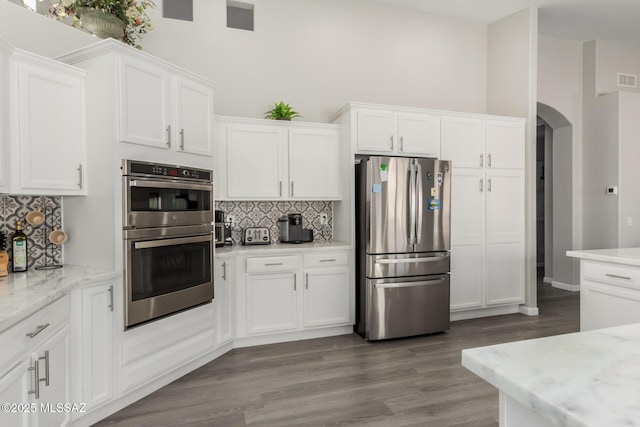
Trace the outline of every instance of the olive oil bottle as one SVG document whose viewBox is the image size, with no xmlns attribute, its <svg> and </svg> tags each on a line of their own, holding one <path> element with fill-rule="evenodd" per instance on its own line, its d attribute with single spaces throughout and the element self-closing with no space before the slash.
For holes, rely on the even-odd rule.
<svg viewBox="0 0 640 427">
<path fill-rule="evenodd" d="M 11 238 L 12 260 L 12 272 L 23 272 L 27 270 L 27 255 L 28 251 L 27 244 L 27 238 L 23 230 L 22 221 L 18 220 L 16 223 L 16 229 Z"/>
</svg>

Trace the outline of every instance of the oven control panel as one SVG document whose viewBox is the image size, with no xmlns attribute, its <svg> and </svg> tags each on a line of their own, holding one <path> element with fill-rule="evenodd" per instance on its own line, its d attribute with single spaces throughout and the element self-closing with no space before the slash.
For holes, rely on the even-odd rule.
<svg viewBox="0 0 640 427">
<path fill-rule="evenodd" d="M 134 161 L 125 161 L 124 170 L 126 175 L 130 174 L 137 175 L 178 179 L 184 179 L 206 181 L 212 181 L 212 172 L 208 170 L 163 164 Z"/>
<path fill-rule="evenodd" d="M 270 233 L 269 229 L 266 227 L 248 227 L 243 231 L 242 240 L 242 245 L 264 245 L 271 244 Z"/>
</svg>

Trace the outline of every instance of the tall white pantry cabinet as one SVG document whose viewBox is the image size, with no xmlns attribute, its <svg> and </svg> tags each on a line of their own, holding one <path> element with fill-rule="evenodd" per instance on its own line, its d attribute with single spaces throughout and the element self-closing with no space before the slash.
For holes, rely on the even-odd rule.
<svg viewBox="0 0 640 427">
<path fill-rule="evenodd" d="M 485 313 L 494 314 L 517 311 L 517 305 L 524 302 L 524 236 L 524 152 L 525 132 L 524 119 L 460 117 L 442 117 L 441 122 L 441 158 L 452 161 L 451 249 L 452 253 L 451 278 L 451 312 L 484 309 Z M 470 317 L 469 313 L 452 314 L 452 319 Z M 495 307 L 496 312 L 485 309 Z"/>
</svg>

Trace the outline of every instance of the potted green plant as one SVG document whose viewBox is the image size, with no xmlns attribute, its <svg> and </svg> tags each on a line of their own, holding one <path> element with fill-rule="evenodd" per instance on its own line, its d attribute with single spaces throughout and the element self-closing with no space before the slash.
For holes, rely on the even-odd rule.
<svg viewBox="0 0 640 427">
<path fill-rule="evenodd" d="M 274 103 L 274 108 L 266 112 L 265 119 L 280 120 L 290 120 L 297 117 L 303 117 L 297 112 L 292 110 L 290 106 L 282 101 L 279 103 Z"/>
<path fill-rule="evenodd" d="M 154 28 L 145 9 L 156 7 L 152 0 L 52 0 L 48 15 L 58 21 L 68 17 L 72 18 L 71 26 L 83 28 L 95 35 L 104 38 L 111 37 L 122 41 L 139 49 L 141 48 L 137 41 L 141 36 Z"/>
</svg>

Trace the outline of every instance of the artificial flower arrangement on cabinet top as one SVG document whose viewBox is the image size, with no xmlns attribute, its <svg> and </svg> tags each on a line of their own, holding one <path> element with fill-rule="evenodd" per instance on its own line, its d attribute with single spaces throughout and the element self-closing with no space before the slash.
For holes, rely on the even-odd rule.
<svg viewBox="0 0 640 427">
<path fill-rule="evenodd" d="M 49 16 L 57 20 L 61 20 L 67 17 L 72 17 L 71 26 L 84 28 L 95 35 L 103 38 L 112 37 L 139 49 L 138 39 L 143 35 L 154 28 L 145 9 L 156 7 L 152 0 L 53 0 L 49 12 Z M 104 18 L 98 19 L 98 15 L 104 16 Z"/>
</svg>

